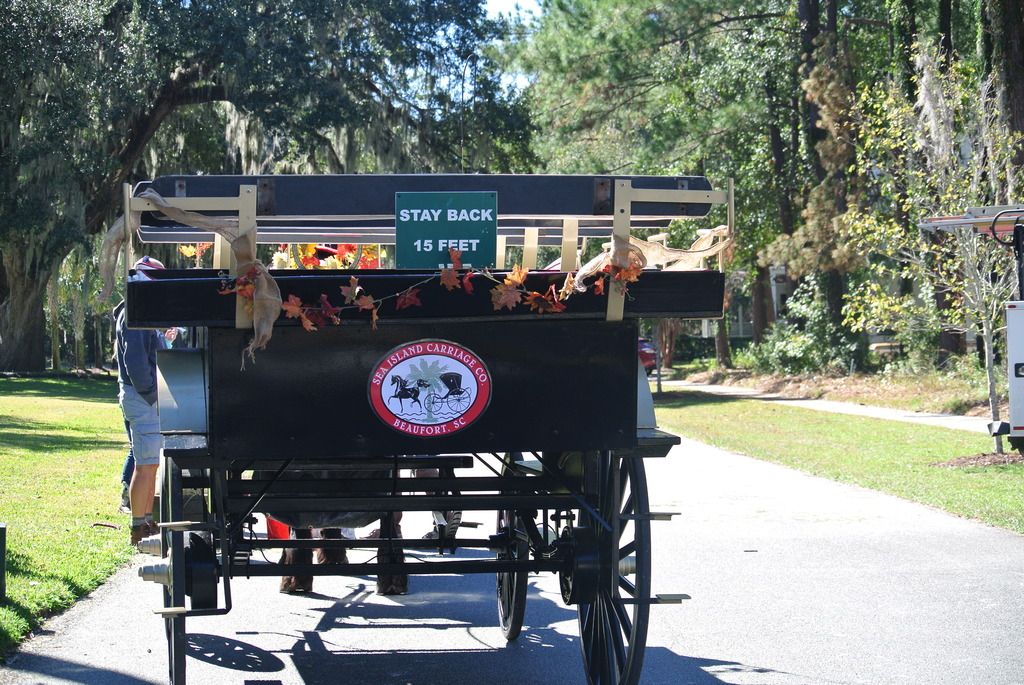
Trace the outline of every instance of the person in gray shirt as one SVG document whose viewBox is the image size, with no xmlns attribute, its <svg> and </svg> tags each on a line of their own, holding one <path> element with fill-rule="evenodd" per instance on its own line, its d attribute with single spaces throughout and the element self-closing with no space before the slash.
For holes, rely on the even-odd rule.
<svg viewBox="0 0 1024 685">
<path fill-rule="evenodd" d="M 136 545 L 144 538 L 157 533 L 158 529 L 152 517 L 156 476 L 160 457 L 161 441 L 157 403 L 156 352 L 164 347 L 163 334 L 155 329 L 131 329 L 126 326 L 125 303 L 121 302 L 114 310 L 119 391 L 118 398 L 127 426 L 131 452 L 135 463 L 129 486 L 129 498 L 131 513 L 131 544 Z M 147 272 L 165 267 L 155 258 L 144 256 L 136 262 L 130 280 L 148 280 Z"/>
</svg>

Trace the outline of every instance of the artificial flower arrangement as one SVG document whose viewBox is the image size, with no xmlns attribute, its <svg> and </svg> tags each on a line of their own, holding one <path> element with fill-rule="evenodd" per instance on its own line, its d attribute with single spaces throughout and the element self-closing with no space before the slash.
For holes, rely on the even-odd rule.
<svg viewBox="0 0 1024 685">
<path fill-rule="evenodd" d="M 381 261 L 387 258 L 387 253 L 384 247 L 376 244 L 359 245 L 351 244 L 340 244 L 335 247 L 311 244 L 280 244 L 272 256 L 271 269 L 380 269 Z M 326 253 L 327 257 L 320 257 L 317 253 Z"/>
</svg>

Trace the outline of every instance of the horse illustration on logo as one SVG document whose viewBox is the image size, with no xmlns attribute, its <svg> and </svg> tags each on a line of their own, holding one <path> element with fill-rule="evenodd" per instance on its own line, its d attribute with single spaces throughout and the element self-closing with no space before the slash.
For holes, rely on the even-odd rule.
<svg viewBox="0 0 1024 685">
<path fill-rule="evenodd" d="M 400 413 L 405 412 L 404 403 L 404 399 L 409 399 L 422 408 L 423 406 L 419 399 L 421 390 L 430 388 L 431 384 L 422 378 L 417 380 L 412 386 L 409 381 L 396 374 L 391 377 L 391 384 L 395 393 L 387 400 L 399 399 Z"/>
</svg>

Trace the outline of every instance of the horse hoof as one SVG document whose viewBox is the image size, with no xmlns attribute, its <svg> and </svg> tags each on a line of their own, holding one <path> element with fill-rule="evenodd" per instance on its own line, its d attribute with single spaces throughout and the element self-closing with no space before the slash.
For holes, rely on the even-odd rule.
<svg viewBox="0 0 1024 685">
<path fill-rule="evenodd" d="M 308 592 L 312 592 L 313 576 L 297 577 L 299 576 L 283 576 L 280 585 L 280 592 L 290 594 Z"/>
<path fill-rule="evenodd" d="M 403 595 L 408 594 L 408 575 L 404 575 L 383 576 L 379 576 L 377 582 L 377 594 L 382 595 Z"/>
</svg>

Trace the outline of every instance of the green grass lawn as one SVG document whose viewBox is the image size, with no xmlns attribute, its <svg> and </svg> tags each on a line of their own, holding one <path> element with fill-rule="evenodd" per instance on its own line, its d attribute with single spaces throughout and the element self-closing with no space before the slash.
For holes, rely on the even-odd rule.
<svg viewBox="0 0 1024 685">
<path fill-rule="evenodd" d="M 720 448 L 796 468 L 809 473 L 886 492 L 943 509 L 948 512 L 1024 533 L 1024 463 L 968 468 L 934 467 L 935 462 L 992 451 L 992 441 L 986 436 L 958 430 L 926 427 L 914 424 L 850 416 L 786 406 L 784 402 L 759 401 L 682 391 L 662 394 L 654 400 L 660 427 Z"/>
<path fill-rule="evenodd" d="M 7 523 L 7 602 L 0 604 L 0 659 L 48 614 L 67 608 L 74 600 L 95 588 L 131 556 L 126 515 L 117 513 L 120 491 L 120 471 L 126 449 L 123 421 L 116 399 L 117 384 L 107 380 L 25 379 L 0 379 L 0 522 Z M 121 529 L 115 530 L 95 523 L 115 524 Z"/>
</svg>

